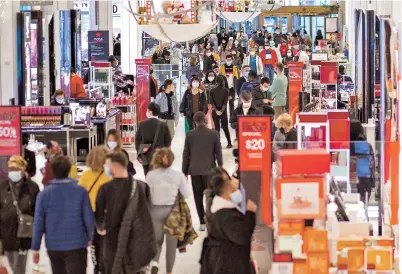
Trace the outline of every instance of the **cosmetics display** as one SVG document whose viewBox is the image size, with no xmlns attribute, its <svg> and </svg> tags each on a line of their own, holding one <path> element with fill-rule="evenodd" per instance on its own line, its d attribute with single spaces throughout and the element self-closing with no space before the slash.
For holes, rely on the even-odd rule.
<svg viewBox="0 0 402 274">
<path fill-rule="evenodd" d="M 22 115 L 21 120 L 21 127 L 61 127 L 62 107 L 22 107 L 21 110 Z"/>
<path fill-rule="evenodd" d="M 111 66 L 109 62 L 95 61 L 91 62 L 90 63 L 90 79 L 88 85 L 89 89 L 92 89 L 100 87 L 102 89 L 102 93 L 104 98 L 111 98 L 114 93 L 114 85 L 112 81 L 113 68 Z"/>
<path fill-rule="evenodd" d="M 119 96 L 112 98 L 112 105 L 122 111 L 122 115 L 120 127 L 123 144 L 128 145 L 134 145 L 134 139 L 137 126 L 136 102 L 136 98 L 134 96 L 130 96 L 122 94 L 119 94 Z"/>
</svg>

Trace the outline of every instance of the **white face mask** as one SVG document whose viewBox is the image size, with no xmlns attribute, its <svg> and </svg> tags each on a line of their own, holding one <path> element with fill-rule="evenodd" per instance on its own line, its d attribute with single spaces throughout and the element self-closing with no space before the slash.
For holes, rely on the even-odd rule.
<svg viewBox="0 0 402 274">
<path fill-rule="evenodd" d="M 8 178 L 13 182 L 18 182 L 22 179 L 22 175 L 21 171 L 9 171 L 8 174 Z"/>
<path fill-rule="evenodd" d="M 251 102 L 243 102 L 242 105 L 243 109 L 249 109 L 251 106 Z"/>
<path fill-rule="evenodd" d="M 194 81 L 193 83 L 192 81 L 192 87 L 194 88 L 198 88 L 199 86 L 199 82 L 198 81 Z"/>
<path fill-rule="evenodd" d="M 232 65 L 232 61 L 227 61 L 226 64 L 227 66 L 231 66 Z"/>
<path fill-rule="evenodd" d="M 213 80 L 214 82 L 215 77 L 213 76 L 209 76 L 208 79 L 208 81 L 212 82 Z"/>
<path fill-rule="evenodd" d="M 205 54 L 208 56 L 208 57 L 212 55 L 211 52 L 209 52 Z"/>
<path fill-rule="evenodd" d="M 240 42 L 236 41 L 233 43 L 237 46 L 239 43 Z"/>
<path fill-rule="evenodd" d="M 110 149 L 114 150 L 117 146 L 117 142 L 115 141 L 108 141 L 107 144 Z M 148 112 L 147 113 L 148 115 Z"/>
<path fill-rule="evenodd" d="M 265 48 L 267 51 L 270 47 L 269 46 L 265 46 Z"/>
<path fill-rule="evenodd" d="M 269 89 L 269 87 L 262 87 L 262 91 L 268 91 Z"/>
<path fill-rule="evenodd" d="M 287 53 L 287 57 L 291 57 L 292 55 L 292 53 Z"/>
<path fill-rule="evenodd" d="M 234 52 L 233 50 L 232 55 L 235 56 L 236 54 L 235 50 Z"/>
<path fill-rule="evenodd" d="M 250 55 L 253 56 L 256 54 L 255 51 L 250 51 Z"/>
</svg>

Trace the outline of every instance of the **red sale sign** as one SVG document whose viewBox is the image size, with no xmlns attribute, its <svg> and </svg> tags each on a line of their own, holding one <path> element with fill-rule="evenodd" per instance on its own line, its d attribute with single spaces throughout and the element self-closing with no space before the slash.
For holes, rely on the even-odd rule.
<svg viewBox="0 0 402 274">
<path fill-rule="evenodd" d="M 150 79 L 149 81 L 150 67 L 151 63 L 150 59 L 135 59 L 136 69 L 136 92 L 137 114 L 137 121 L 138 123 L 146 119 L 147 106 L 150 102 Z"/>
<path fill-rule="evenodd" d="M 0 106 L 0 156 L 4 156 L 21 155 L 21 127 L 20 123 L 21 111 L 19 106 Z"/>
<path fill-rule="evenodd" d="M 267 225 L 271 225 L 272 221 L 271 188 L 271 173 L 272 169 L 271 158 L 271 138 L 272 116 L 241 116 L 238 118 L 239 132 L 239 138 L 238 142 L 239 146 L 239 166 L 241 182 L 246 190 L 247 198 L 257 202 L 261 199 L 262 215 L 264 221 Z"/>
</svg>

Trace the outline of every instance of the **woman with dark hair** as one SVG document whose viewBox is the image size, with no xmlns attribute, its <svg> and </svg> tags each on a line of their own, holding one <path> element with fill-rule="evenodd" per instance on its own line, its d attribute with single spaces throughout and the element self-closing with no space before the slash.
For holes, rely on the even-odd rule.
<svg viewBox="0 0 402 274">
<path fill-rule="evenodd" d="M 363 127 L 360 121 L 356 119 L 352 119 L 350 122 L 350 154 L 351 158 L 352 166 L 356 166 L 356 175 L 358 179 L 357 188 L 362 202 L 369 201 L 371 194 L 371 190 L 375 185 L 375 158 L 373 149 L 370 143 L 368 143 Z"/>
<path fill-rule="evenodd" d="M 315 38 L 315 42 L 314 45 L 317 46 L 318 46 L 319 41 L 324 39 L 323 35 L 321 30 L 318 30 Z"/>
<path fill-rule="evenodd" d="M 217 76 L 213 70 L 211 70 L 206 73 L 205 81 L 204 79 L 203 84 L 203 85 L 206 91 L 208 103 L 210 103 L 210 92 L 215 86 L 216 88 L 216 76 Z"/>
<path fill-rule="evenodd" d="M 177 127 L 179 120 L 179 107 L 177 97 L 174 92 L 175 88 L 173 81 L 170 79 L 166 79 L 163 85 L 161 86 L 160 91 L 156 97 L 155 102 L 160 108 L 159 119 L 167 123 L 172 139 L 175 134 L 175 127 Z"/>
<path fill-rule="evenodd" d="M 206 215 L 208 226 L 208 236 L 204 241 L 203 248 L 200 261 L 201 265 L 201 274 L 254 274 L 255 272 L 250 255 L 252 237 L 256 223 L 256 215 L 257 207 L 255 203 L 249 200 L 247 202 L 246 208 L 239 208 L 244 198 L 239 188 L 239 183 L 238 179 L 231 177 L 225 169 L 221 168 L 215 168 L 212 172 L 207 199 L 207 203 Z"/>
<path fill-rule="evenodd" d="M 227 104 L 229 96 L 229 89 L 225 87 L 225 77 L 219 74 L 216 78 L 216 87 L 212 89 L 210 93 L 210 97 L 209 101 L 212 106 L 212 116 L 214 123 L 216 131 L 220 134 L 221 125 L 225 135 L 228 143 L 227 148 L 233 148 L 230 135 L 228 127 L 228 119 Z"/>
<path fill-rule="evenodd" d="M 188 122 L 189 128 L 190 130 L 194 129 L 193 115 L 197 112 L 200 111 L 207 113 L 207 100 L 205 92 L 199 87 L 201 83 L 200 78 L 194 76 L 191 80 L 191 86 L 185 92 L 183 96 L 182 101 L 180 105 L 180 111 L 181 115 L 186 117 Z"/>
<path fill-rule="evenodd" d="M 212 70 L 214 65 L 218 64 L 217 63 L 215 60 L 215 58 L 212 50 L 209 48 L 210 49 L 206 49 L 203 58 L 203 70 L 204 74 L 207 74 L 207 72 Z"/>
</svg>

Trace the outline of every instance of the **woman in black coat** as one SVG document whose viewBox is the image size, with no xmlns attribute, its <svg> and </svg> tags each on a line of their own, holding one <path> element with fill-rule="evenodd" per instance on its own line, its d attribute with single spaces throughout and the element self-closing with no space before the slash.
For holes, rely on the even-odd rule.
<svg viewBox="0 0 402 274">
<path fill-rule="evenodd" d="M 194 129 L 193 117 L 196 112 L 201 111 L 207 113 L 208 108 L 207 105 L 207 98 L 205 92 L 200 88 L 201 82 L 199 78 L 195 76 L 193 76 L 190 82 L 192 86 L 186 90 L 183 96 L 182 101 L 180 105 L 180 110 L 181 116 L 186 116 L 189 126 L 190 130 Z"/>
<path fill-rule="evenodd" d="M 256 225 L 256 215 L 257 207 L 253 201 L 247 201 L 246 209 L 241 209 L 240 205 L 243 201 L 242 194 L 239 189 L 239 181 L 231 176 L 222 168 L 215 168 L 212 172 L 208 193 L 206 214 L 209 229 L 208 236 L 204 241 L 200 262 L 201 266 L 200 274 L 254 274 L 255 270 L 250 257 L 252 236 Z"/>
<path fill-rule="evenodd" d="M 0 185 L 0 240 L 2 241 L 3 249 L 12 269 L 14 274 L 25 274 L 27 257 L 27 251 L 31 249 L 31 238 L 17 238 L 18 226 L 18 215 L 16 211 L 20 210 L 22 214 L 34 216 L 36 199 L 40 190 L 37 184 L 25 177 L 25 175 L 27 164 L 23 157 L 16 155 L 11 157 L 8 163 L 8 179 L 1 182 Z M 18 206 L 18 210 L 16 206 L 14 202 L 16 201 Z"/>
</svg>

